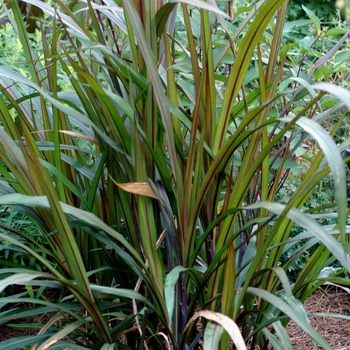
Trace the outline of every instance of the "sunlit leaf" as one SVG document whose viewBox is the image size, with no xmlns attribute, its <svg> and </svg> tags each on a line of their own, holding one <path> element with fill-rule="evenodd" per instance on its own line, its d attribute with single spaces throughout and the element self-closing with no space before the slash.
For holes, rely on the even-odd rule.
<svg viewBox="0 0 350 350">
<path fill-rule="evenodd" d="M 222 326 L 218 324 L 210 322 L 209 321 L 205 328 L 203 340 L 204 350 L 212 350 L 219 349 L 220 340 L 223 332 L 224 330 Z"/>
<path fill-rule="evenodd" d="M 204 317 L 208 320 L 215 322 L 225 329 L 228 334 L 238 350 L 245 350 L 247 349 L 239 329 L 234 321 L 228 317 L 220 313 L 215 312 L 207 310 L 201 310 L 191 317 L 186 326 L 188 328 L 191 324 L 193 322 L 200 317 Z"/>
<path fill-rule="evenodd" d="M 169 317 L 169 323 L 171 319 L 172 319 L 175 305 L 175 286 L 179 278 L 180 272 L 184 272 L 188 269 L 181 266 L 177 266 L 168 273 L 165 280 L 164 289 L 165 298 Z"/>
</svg>

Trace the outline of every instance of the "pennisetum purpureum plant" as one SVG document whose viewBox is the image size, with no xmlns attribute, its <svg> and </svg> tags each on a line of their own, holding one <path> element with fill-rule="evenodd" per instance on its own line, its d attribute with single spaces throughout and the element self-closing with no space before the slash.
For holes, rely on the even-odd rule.
<svg viewBox="0 0 350 350">
<path fill-rule="evenodd" d="M 88 0 L 79 2 L 26 0 L 19 2 L 42 9 L 46 26 L 42 26 L 42 52 L 34 51 L 18 2 L 9 0 L 2 6 L 21 43 L 27 75 L 0 65 L 0 204 L 24 213 L 42 233 L 38 240 L 10 227 L 0 233 L 0 239 L 7 242 L 7 249 L 22 252 L 37 262 L 33 268 L 17 265 L 3 266 L 0 270 L 0 290 L 12 285 L 26 286 L 1 298 L 0 322 L 4 324 L 28 316 L 37 316 L 38 334 L 13 338 L 0 343 L 5 349 L 197 349 L 200 343 L 206 349 L 227 349 L 230 343 L 238 349 L 266 349 L 269 343 L 275 349 L 293 349 L 285 328 L 291 318 L 326 350 L 332 348 L 309 324 L 302 302 L 325 281 L 348 283 L 340 274 L 350 269 L 347 220 L 346 173 L 341 153 L 349 145 L 349 139 L 337 146 L 332 137 L 348 115 L 350 92 L 338 86 L 316 81 L 313 73 L 335 55 L 347 37 L 347 33 L 336 42 L 334 47 L 314 62 L 306 74 L 290 75 L 290 47 L 282 41 L 288 0 L 261 0 L 233 14 L 230 1 L 170 0 Z M 321 214 L 317 209 L 305 211 L 303 205 L 321 180 L 330 173 L 334 181 L 336 224 L 324 228 L 316 220 Z M 300 185 L 287 201 L 281 201 L 278 195 L 296 161 L 296 151 L 308 137 L 317 144 L 317 150 Z M 290 282 L 286 273 L 288 266 L 312 246 L 313 251 L 295 283 Z M 322 270 L 337 260 L 343 268 L 324 278 L 319 277 Z M 306 243 L 283 263 L 282 254 L 298 242 Z M 338 117 L 331 131 L 322 129 L 322 123 L 335 113 Z M 332 105 L 321 104 L 329 93 L 335 97 Z M 60 298 L 50 298 L 50 291 L 59 291 Z M 302 232 L 292 237 L 291 232 L 296 225 Z M 315 18 L 311 18 L 316 31 L 322 30 Z"/>
</svg>

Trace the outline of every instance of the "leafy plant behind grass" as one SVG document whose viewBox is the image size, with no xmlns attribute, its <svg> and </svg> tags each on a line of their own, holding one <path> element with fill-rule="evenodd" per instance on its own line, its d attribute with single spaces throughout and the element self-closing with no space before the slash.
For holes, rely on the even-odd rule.
<svg viewBox="0 0 350 350">
<path fill-rule="evenodd" d="M 6 341 L 7 348 L 30 345 L 38 339 L 37 349 L 67 347 L 66 337 L 81 348 L 101 349 L 111 346 L 125 348 L 194 348 L 204 334 L 207 347 L 227 349 L 230 338 L 240 350 L 245 348 L 243 340 L 253 349 L 258 344 L 262 347 L 271 342 L 276 349 L 292 348 L 284 327 L 293 318 L 322 348 L 331 349 L 309 324 L 301 302 L 323 282 L 318 279 L 320 271 L 336 259 L 349 271 L 346 219 L 347 215 L 345 169 L 339 150 L 332 138 L 341 124 L 341 119 L 328 134 L 318 123 L 321 111 L 324 118 L 339 109 L 349 108 L 349 91 L 322 84 L 310 86 L 312 74 L 321 63 L 317 61 L 309 77 L 295 80 L 300 86 L 278 95 L 279 86 L 284 80 L 284 66 L 289 51 L 279 52 L 288 2 L 282 0 L 260 1 L 246 15 L 238 27 L 234 27 L 214 2 L 186 1 L 177 3 L 121 1 L 120 7 L 110 0 L 101 5 L 91 1 L 86 2 L 84 22 L 59 0 L 60 12 L 37 0 L 25 0 L 54 16 L 52 36 L 43 33 L 44 61 L 32 50 L 18 6 L 12 1 L 13 17 L 31 75 L 30 79 L 5 67 L 0 67 L 1 91 L 0 170 L 6 185 L 1 186 L 0 204 L 22 209 L 40 228 L 47 242 L 34 248 L 16 236 L 0 235 L 36 259 L 43 271 L 2 268 L 1 289 L 14 284 L 65 290 L 65 298 L 57 302 L 21 297 L 22 301 L 37 305 L 32 314 L 52 313 L 41 338 L 24 337 Z M 338 217 L 337 226 L 327 230 L 301 209 L 313 189 L 331 171 L 333 176 Z M 299 187 L 286 204 L 276 202 L 277 194 L 286 181 L 296 148 L 306 135 L 311 135 L 321 147 Z M 294 223 L 305 230 L 295 241 L 307 240 L 307 248 L 319 245 L 294 284 L 290 284 L 284 270 L 303 253 L 303 248 L 279 266 L 282 255 L 291 244 L 290 235 Z M 336 107 L 319 109 L 325 92 L 334 92 L 341 101 Z M 58 71 L 63 71 L 70 91 L 60 91 Z M 4 312 L 0 322 L 8 322 L 24 315 Z M 1 298 L 2 303 L 18 303 L 18 297 Z M 265 40 L 265 30 L 272 25 L 273 36 Z M 58 319 L 63 321 L 58 331 L 51 327 Z M 329 59 L 336 53 L 336 47 L 321 59 Z M 255 69 L 256 75 L 247 83 L 247 77 Z"/>
</svg>

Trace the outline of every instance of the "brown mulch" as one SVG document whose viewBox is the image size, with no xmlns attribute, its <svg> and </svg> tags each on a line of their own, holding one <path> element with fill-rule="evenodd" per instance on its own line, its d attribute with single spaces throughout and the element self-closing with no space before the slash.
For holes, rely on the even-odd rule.
<svg viewBox="0 0 350 350">
<path fill-rule="evenodd" d="M 0 326 L 0 341 L 2 341 L 13 338 L 21 336 L 25 336 L 34 335 L 38 334 L 39 330 L 40 329 L 24 328 L 17 328 L 5 325 L 1 325 L 3 326 Z M 24 323 L 28 323 L 28 320 L 23 320 L 22 322 L 17 320 L 17 324 Z"/>
<path fill-rule="evenodd" d="M 317 291 L 304 302 L 304 306 L 307 312 L 312 313 L 329 313 L 350 316 L 350 294 L 340 288 L 330 286 Z M 312 326 L 332 347 L 335 350 L 350 350 L 350 321 L 338 318 L 326 317 L 318 317 L 310 316 L 309 319 Z M 299 350 L 314 350 L 315 348 L 309 336 L 292 321 L 291 321 L 287 327 L 288 334 L 290 335 L 292 345 Z"/>
<path fill-rule="evenodd" d="M 5 340 L 23 336 L 37 335 L 40 330 L 40 323 L 44 324 L 47 317 L 42 316 L 39 323 L 37 317 L 31 316 L 13 321 L 14 326 L 11 326 L 11 324 L 6 324 L 0 325 L 0 342 Z M 6 311 L 12 308 L 19 308 L 24 309 L 26 308 L 26 304 L 21 303 L 16 305 L 5 305 L 7 306 L 0 311 Z M 29 323 L 32 327 L 25 328 Z M 38 324 L 37 327 L 33 327 L 34 324 Z M 2 350 L 1 345 L 0 350 Z M 28 304 L 28 308 L 30 307 Z"/>
<path fill-rule="evenodd" d="M 341 288 L 333 287 L 326 287 L 317 291 L 304 302 L 304 306 L 307 312 L 312 313 L 332 313 L 350 316 L 350 294 L 345 291 Z M 334 350 L 350 350 L 350 321 L 344 320 L 339 318 L 310 316 L 309 319 L 311 324 L 316 331 L 331 345 Z M 293 347 L 299 350 L 306 350 L 323 349 L 319 347 L 315 348 L 309 336 L 292 321 L 287 325 L 287 331 L 290 336 Z M 38 333 L 39 329 L 14 328 L 3 324 L 0 328 L 0 341 L 15 337 L 29 335 Z M 35 321 L 26 319 L 21 322 L 28 323 Z"/>
</svg>

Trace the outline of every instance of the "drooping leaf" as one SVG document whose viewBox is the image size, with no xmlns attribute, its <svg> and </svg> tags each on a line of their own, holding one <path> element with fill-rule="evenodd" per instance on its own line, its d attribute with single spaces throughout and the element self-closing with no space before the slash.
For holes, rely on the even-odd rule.
<svg viewBox="0 0 350 350">
<path fill-rule="evenodd" d="M 207 310 L 201 310 L 193 316 L 191 318 L 188 322 L 185 329 L 189 327 L 194 321 L 200 317 L 203 317 L 209 320 L 217 323 L 225 329 L 229 335 L 231 339 L 237 348 L 237 350 L 245 350 L 247 349 L 243 339 L 240 331 L 238 327 L 234 321 L 228 317 L 220 313 Z"/>
</svg>

